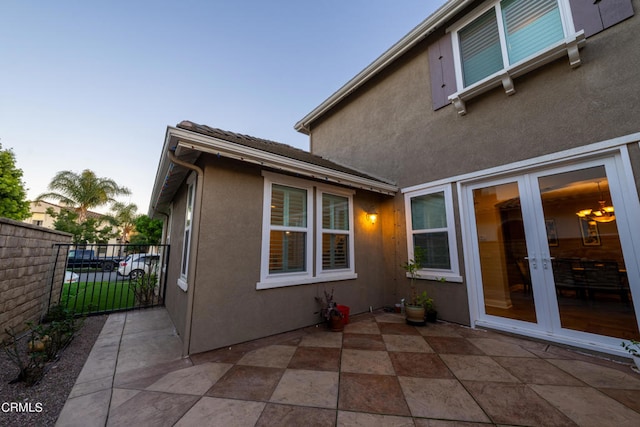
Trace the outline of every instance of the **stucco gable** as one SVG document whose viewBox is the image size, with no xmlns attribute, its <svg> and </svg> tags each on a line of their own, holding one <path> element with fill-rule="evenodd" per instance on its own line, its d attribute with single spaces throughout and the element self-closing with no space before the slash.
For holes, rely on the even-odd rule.
<svg viewBox="0 0 640 427">
<path fill-rule="evenodd" d="M 295 160 L 326 168 L 364 178 L 386 182 L 386 181 L 372 176 L 344 165 L 342 165 L 306 151 L 281 143 L 269 140 L 246 135 L 198 124 L 186 120 L 178 123 L 177 128 L 195 132 L 229 142 Z"/>
</svg>

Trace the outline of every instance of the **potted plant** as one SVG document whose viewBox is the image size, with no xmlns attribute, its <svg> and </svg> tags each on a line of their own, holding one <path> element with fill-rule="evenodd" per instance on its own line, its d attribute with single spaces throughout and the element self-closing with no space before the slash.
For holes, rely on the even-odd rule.
<svg viewBox="0 0 640 427">
<path fill-rule="evenodd" d="M 433 298 L 430 297 L 429 298 L 425 290 L 423 293 L 418 296 L 418 303 L 423 305 L 425 309 L 425 317 L 427 322 L 434 323 L 437 321 L 437 311 L 434 304 Z"/>
<path fill-rule="evenodd" d="M 640 372 L 640 341 L 632 339 L 628 342 L 622 342 L 621 345 L 624 349 L 630 353 L 633 358 L 636 367 Z"/>
<path fill-rule="evenodd" d="M 415 279 L 420 276 L 418 272 L 420 268 L 422 259 L 422 253 L 420 248 L 416 246 L 415 250 L 414 259 L 411 259 L 402 265 L 403 269 L 407 272 L 410 277 L 410 296 L 408 304 L 405 304 L 406 323 L 414 325 L 425 325 L 425 303 L 417 292 Z M 424 292 L 424 296 L 426 297 L 426 292 Z"/>
<path fill-rule="evenodd" d="M 338 332 L 344 330 L 344 320 L 342 312 L 337 308 L 337 304 L 334 299 L 333 292 L 333 287 L 330 293 L 324 290 L 324 299 L 315 296 L 316 301 L 321 305 L 320 315 L 326 320 L 330 330 Z"/>
</svg>

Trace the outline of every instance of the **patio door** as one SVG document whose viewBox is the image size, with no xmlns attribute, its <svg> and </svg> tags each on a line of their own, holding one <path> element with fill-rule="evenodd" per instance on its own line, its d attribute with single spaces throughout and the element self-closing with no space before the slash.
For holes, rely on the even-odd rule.
<svg viewBox="0 0 640 427">
<path fill-rule="evenodd" d="M 616 174 L 615 158 L 609 158 L 468 185 L 466 195 L 470 213 L 471 237 L 475 259 L 473 265 L 479 321 L 500 326 L 507 329 L 529 331 L 539 336 L 557 337 L 564 341 L 581 341 L 617 347 L 622 339 L 640 339 L 637 311 L 634 302 L 638 301 L 637 265 L 630 242 L 622 190 Z M 626 260 L 630 260 L 633 272 L 629 272 Z"/>
</svg>

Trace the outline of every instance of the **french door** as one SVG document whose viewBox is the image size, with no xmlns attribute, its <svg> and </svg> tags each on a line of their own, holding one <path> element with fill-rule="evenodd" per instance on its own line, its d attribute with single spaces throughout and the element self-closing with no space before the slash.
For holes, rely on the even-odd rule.
<svg viewBox="0 0 640 427">
<path fill-rule="evenodd" d="M 568 342 L 587 342 L 612 348 L 619 345 L 621 339 L 640 339 L 637 306 L 639 298 L 638 268 L 626 212 L 624 188 L 617 175 L 616 158 L 612 157 L 475 183 L 466 186 L 466 192 L 473 257 L 472 266 L 477 321 L 510 330 L 519 330 Z"/>
</svg>

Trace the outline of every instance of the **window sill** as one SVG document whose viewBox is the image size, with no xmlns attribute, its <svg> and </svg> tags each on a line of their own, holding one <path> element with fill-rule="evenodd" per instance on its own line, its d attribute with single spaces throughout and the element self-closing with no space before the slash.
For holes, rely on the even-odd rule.
<svg viewBox="0 0 640 427">
<path fill-rule="evenodd" d="M 579 54 L 579 49 L 585 44 L 585 38 L 584 31 L 582 30 L 575 34 L 551 46 L 538 54 L 525 59 L 482 80 L 468 87 L 449 96 L 449 100 L 453 103 L 459 115 L 466 115 L 466 101 L 473 98 L 498 86 L 502 85 L 507 95 L 512 95 L 516 92 L 513 83 L 513 78 L 517 77 L 542 66 L 563 56 L 568 54 L 570 66 L 575 68 L 581 65 L 581 60 Z"/>
<path fill-rule="evenodd" d="M 296 278 L 292 277 L 288 278 L 270 278 L 257 283 L 256 288 L 258 290 L 277 288 L 294 286 L 337 281 L 350 280 L 357 279 L 357 274 L 349 272 L 350 273 L 329 274 L 325 274 L 314 277 Z"/>
<path fill-rule="evenodd" d="M 416 279 L 421 280 L 425 280 L 445 282 L 459 283 L 463 283 L 463 279 L 462 276 L 457 275 L 454 273 L 444 273 L 438 274 L 434 272 L 428 272 L 423 271 L 419 272 L 420 276 L 416 277 Z M 411 278 L 410 274 L 406 272 L 406 277 Z"/>
<path fill-rule="evenodd" d="M 181 278 L 180 277 L 177 281 L 177 285 L 182 291 L 187 292 L 188 288 L 188 284 L 187 281 Z"/>
</svg>

